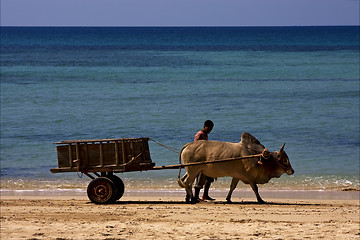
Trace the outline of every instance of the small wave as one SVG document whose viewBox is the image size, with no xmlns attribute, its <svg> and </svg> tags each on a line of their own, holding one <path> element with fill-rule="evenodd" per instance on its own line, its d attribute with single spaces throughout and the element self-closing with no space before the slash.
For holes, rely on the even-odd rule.
<svg viewBox="0 0 360 240">
<path fill-rule="evenodd" d="M 262 190 L 275 190 L 279 191 L 294 190 L 308 190 L 331 191 L 360 191 L 360 181 L 355 177 L 323 176 L 309 177 L 311 176 L 294 176 L 277 179 L 272 179 L 269 183 L 258 186 Z M 42 179 L 37 180 L 33 179 L 7 179 L 1 178 L 1 190 L 4 191 L 39 191 L 43 192 L 48 191 L 79 191 L 80 188 L 84 192 L 91 179 Z M 163 191 L 172 192 L 182 191 L 183 189 L 179 187 L 176 178 L 127 178 L 123 178 L 126 191 Z M 231 178 L 220 178 L 212 184 L 211 188 L 215 190 L 228 190 L 231 182 Z M 244 190 L 252 189 L 249 186 L 240 182 L 237 187 L 237 189 Z"/>
<path fill-rule="evenodd" d="M 347 192 L 356 192 L 360 191 L 360 189 L 350 188 L 346 188 L 342 189 L 342 191 Z"/>
</svg>

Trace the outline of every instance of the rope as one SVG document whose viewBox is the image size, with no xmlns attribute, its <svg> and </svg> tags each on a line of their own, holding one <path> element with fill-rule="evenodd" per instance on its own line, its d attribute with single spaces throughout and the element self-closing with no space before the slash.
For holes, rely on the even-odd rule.
<svg viewBox="0 0 360 240">
<path fill-rule="evenodd" d="M 83 174 L 83 173 L 82 171 L 80 176 L 79 171 L 78 169 L 77 174 L 79 178 L 82 178 Z"/>
<path fill-rule="evenodd" d="M 257 157 L 263 157 L 264 159 L 268 159 L 269 157 L 270 156 L 265 156 L 263 152 L 259 153 L 261 154 L 252 155 L 238 158 L 227 159 L 223 159 L 226 161 L 229 160 L 238 160 L 246 158 Z M 171 151 L 177 153 L 181 153 L 174 148 L 170 147 L 169 147 L 160 143 L 157 141 L 151 138 L 148 139 L 167 149 Z M 240 142 L 240 144 L 244 146 L 244 147 L 249 149 L 255 152 L 259 152 L 258 151 L 254 149 L 247 146 Z M 181 164 L 181 160 L 179 157 L 179 164 Z M 186 144 L 183 148 L 182 150 L 188 145 Z M 218 161 L 220 160 L 215 160 Z M 221 159 L 220 161 L 222 161 Z"/>
<path fill-rule="evenodd" d="M 177 153 L 181 153 L 178 151 L 174 148 L 166 146 L 162 144 L 151 138 L 148 139 L 150 140 L 167 149 L 171 151 Z"/>
<path fill-rule="evenodd" d="M 130 163 L 132 163 L 134 161 L 143 154 L 142 151 L 141 153 L 136 156 L 137 157 L 132 157 L 132 159 L 126 163 L 124 164 L 123 165 L 123 166 L 130 165 Z"/>
<path fill-rule="evenodd" d="M 177 153 L 181 153 L 178 151 L 174 148 L 166 146 L 151 138 L 148 139 L 150 140 L 167 149 L 171 151 Z M 240 142 L 240 144 L 244 146 L 244 147 L 249 149 L 255 152 L 259 152 L 259 151 L 249 147 Z M 266 159 L 268 159 L 268 157 L 264 156 L 263 152 L 261 155 Z"/>
<path fill-rule="evenodd" d="M 82 178 L 83 174 L 83 172 L 81 172 L 81 175 L 79 174 L 80 170 L 80 163 L 79 159 L 74 159 L 76 160 L 72 160 L 74 161 L 72 162 L 77 164 L 77 174 L 79 178 Z"/>
</svg>

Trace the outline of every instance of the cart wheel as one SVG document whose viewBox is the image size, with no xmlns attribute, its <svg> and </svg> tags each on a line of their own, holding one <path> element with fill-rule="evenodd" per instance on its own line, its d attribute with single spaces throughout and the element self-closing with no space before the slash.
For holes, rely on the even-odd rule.
<svg viewBox="0 0 360 240">
<path fill-rule="evenodd" d="M 119 176 L 113 175 L 109 177 L 114 183 L 116 188 L 115 201 L 120 199 L 123 195 L 125 190 L 125 187 L 123 181 L 118 177 Z"/>
<path fill-rule="evenodd" d="M 111 180 L 107 178 L 103 177 L 98 177 L 100 178 L 93 179 L 89 184 L 87 190 L 88 197 L 92 202 L 100 204 L 111 203 L 115 201 L 116 192 L 116 188 L 114 182 Z"/>
</svg>

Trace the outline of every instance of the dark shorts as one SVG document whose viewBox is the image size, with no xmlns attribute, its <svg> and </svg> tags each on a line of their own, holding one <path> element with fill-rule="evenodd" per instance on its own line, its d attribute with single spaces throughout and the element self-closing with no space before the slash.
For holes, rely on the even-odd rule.
<svg viewBox="0 0 360 240">
<path fill-rule="evenodd" d="M 204 184 L 206 183 L 210 183 L 214 182 L 214 178 L 210 177 L 207 176 L 201 173 L 199 173 L 195 181 L 195 183 L 194 187 L 197 188 L 203 188 Z"/>
</svg>

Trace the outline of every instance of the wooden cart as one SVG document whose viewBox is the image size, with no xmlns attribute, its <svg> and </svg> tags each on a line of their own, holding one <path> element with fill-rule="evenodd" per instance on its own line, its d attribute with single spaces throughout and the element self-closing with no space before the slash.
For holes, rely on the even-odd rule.
<svg viewBox="0 0 360 240">
<path fill-rule="evenodd" d="M 181 164 L 155 167 L 155 163 L 151 160 L 148 142 L 150 138 L 124 138 L 122 139 L 107 139 L 85 140 L 80 140 L 56 142 L 57 146 L 58 164 L 58 168 L 49 169 L 52 173 L 67 172 L 77 172 L 82 173 L 92 179 L 87 188 L 87 193 L 90 200 L 95 203 L 110 203 L 114 202 L 122 197 L 125 189 L 123 181 L 113 173 L 167 169 L 173 169 L 183 167 Z"/>
<path fill-rule="evenodd" d="M 216 159 L 211 161 L 162 166 L 155 166 L 155 163 L 151 160 L 148 142 L 151 138 L 124 138 L 122 139 L 107 139 L 85 140 L 80 140 L 56 142 L 57 146 L 58 164 L 58 168 L 49 169 L 52 173 L 67 172 L 76 172 L 84 174 L 92 179 L 87 188 L 87 194 L 90 200 L 95 203 L 111 203 L 117 201 L 123 196 L 125 188 L 122 180 L 113 173 L 137 171 L 157 170 L 166 169 L 178 169 L 188 166 L 217 163 L 227 161 L 231 161 L 262 156 L 262 154 L 253 155 L 241 157 L 224 159 Z"/>
</svg>

